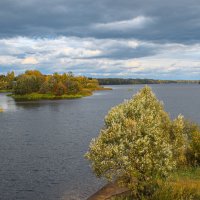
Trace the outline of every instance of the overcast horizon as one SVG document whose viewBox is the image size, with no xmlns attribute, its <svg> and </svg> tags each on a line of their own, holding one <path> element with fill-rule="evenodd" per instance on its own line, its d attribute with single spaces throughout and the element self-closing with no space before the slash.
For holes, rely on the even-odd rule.
<svg viewBox="0 0 200 200">
<path fill-rule="evenodd" d="M 170 0 L 166 2 L 159 0 L 103 0 L 99 1 L 91 0 L 53 0 L 49 1 L 29 0 L 24 1 L 16 0 L 0 0 L 0 73 L 6 74 L 9 71 L 15 71 L 16 75 L 28 70 L 36 69 L 47 74 L 56 72 L 60 73 L 72 71 L 76 75 L 81 75 L 99 78 L 115 77 L 120 78 L 140 78 L 174 80 L 200 80 L 200 1 L 196 0 Z"/>
</svg>

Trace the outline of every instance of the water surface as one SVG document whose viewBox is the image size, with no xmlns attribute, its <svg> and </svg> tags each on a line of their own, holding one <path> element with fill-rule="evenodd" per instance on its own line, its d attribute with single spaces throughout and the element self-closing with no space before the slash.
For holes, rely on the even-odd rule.
<svg viewBox="0 0 200 200">
<path fill-rule="evenodd" d="M 92 96 L 81 99 L 69 100 L 42 101 L 30 102 L 16 102 L 5 94 L 0 94 L 0 106 L 4 108 L 5 112 L 0 114 L 0 200 L 58 200 L 62 199 L 71 200 L 83 200 L 100 188 L 105 182 L 96 178 L 92 173 L 88 162 L 84 159 L 83 154 L 87 151 L 90 140 L 98 135 L 100 129 L 103 125 L 103 118 L 111 107 L 129 98 L 139 89 L 145 85 L 129 85 L 125 86 L 113 86 L 113 91 L 98 91 Z M 200 123 L 200 85 L 190 84 L 164 84 L 162 85 L 151 85 L 158 98 L 164 101 L 166 110 L 169 112 L 172 118 L 176 116 L 180 113 L 190 119 Z"/>
</svg>

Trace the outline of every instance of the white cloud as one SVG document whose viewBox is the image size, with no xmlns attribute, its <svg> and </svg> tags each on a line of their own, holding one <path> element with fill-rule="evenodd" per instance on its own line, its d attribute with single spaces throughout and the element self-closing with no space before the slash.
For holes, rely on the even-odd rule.
<svg viewBox="0 0 200 200">
<path fill-rule="evenodd" d="M 97 29 L 115 30 L 134 29 L 141 29 L 153 23 L 154 21 L 154 19 L 150 17 L 142 16 L 137 16 L 137 17 L 130 19 L 126 20 L 118 21 L 107 23 L 102 23 L 94 24 L 93 27 Z"/>
<path fill-rule="evenodd" d="M 137 60 L 130 60 L 126 62 L 126 66 L 131 67 L 137 67 L 141 65 L 141 63 Z"/>
<path fill-rule="evenodd" d="M 33 64 L 34 65 L 39 63 L 36 58 L 32 57 L 28 57 L 24 59 L 23 59 L 21 63 L 24 64 L 28 64 L 26 65 Z"/>
<path fill-rule="evenodd" d="M 20 59 L 17 58 L 17 57 L 10 55 L 0 55 L 0 65 L 10 65 L 19 64 L 20 63 Z"/>
<path fill-rule="evenodd" d="M 16 37 L 18 38 L 2 39 L 0 41 L 0 72 L 11 70 L 15 70 L 18 74 L 24 70 L 36 68 L 45 72 L 43 73 L 64 72 L 72 71 L 77 74 L 100 77 L 100 76 L 121 77 L 153 78 L 174 79 L 199 79 L 200 75 L 200 44 L 189 45 L 185 45 L 173 43 L 165 44 L 161 44 L 130 39 L 125 40 L 103 39 L 69 37 L 59 37 L 52 39 L 44 38 L 37 38 L 37 39 L 22 37 Z M 156 53 L 151 55 L 146 56 L 143 53 L 146 49 L 155 50 Z M 138 48 L 142 56 L 134 58 L 134 52 L 137 52 Z M 106 55 L 115 51 L 119 52 L 117 55 L 108 57 Z M 121 54 L 130 55 L 125 58 L 121 59 Z"/>
<path fill-rule="evenodd" d="M 127 45 L 134 48 L 138 47 L 140 43 L 138 42 L 140 41 L 134 40 L 129 40 L 127 44 L 129 44 Z"/>
</svg>

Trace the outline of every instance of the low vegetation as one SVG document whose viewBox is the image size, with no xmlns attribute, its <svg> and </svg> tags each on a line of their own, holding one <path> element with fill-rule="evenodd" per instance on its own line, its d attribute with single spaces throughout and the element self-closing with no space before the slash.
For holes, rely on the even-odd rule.
<svg viewBox="0 0 200 200">
<path fill-rule="evenodd" d="M 144 197 L 143 200 L 200 200 L 200 168 L 190 168 L 182 170 L 175 171 L 177 172 L 172 173 L 171 177 L 165 182 L 160 183 L 159 187 L 158 188 L 152 196 L 148 197 Z M 129 193 L 127 196 L 127 194 L 123 194 L 110 198 L 110 200 L 132 200 L 136 199 L 133 194 Z"/>
<path fill-rule="evenodd" d="M 149 87 L 144 87 L 131 99 L 111 109 L 105 119 L 105 127 L 100 131 L 100 135 L 95 139 L 93 139 L 87 152 L 86 157 L 91 163 L 92 168 L 97 177 L 103 177 L 110 181 L 117 181 L 119 185 L 129 188 L 131 194 L 118 197 L 114 199 L 159 200 L 180 200 L 199 199 L 199 190 L 200 142 L 200 129 L 198 125 L 188 121 L 180 114 L 176 119 L 171 120 L 167 112 L 165 112 L 162 102 L 158 101 L 156 97 Z M 193 177 L 198 177 L 197 179 Z"/>
<path fill-rule="evenodd" d="M 51 99 L 59 99 L 78 98 L 91 95 L 93 91 L 98 90 L 102 90 L 106 88 L 100 87 L 96 79 L 89 78 L 82 76 L 75 76 L 71 73 L 65 73 L 61 74 L 55 73 L 52 75 L 44 75 L 40 72 L 36 70 L 30 70 L 16 77 L 13 72 L 9 73 L 5 76 L 0 76 L 0 90 L 5 92 L 6 91 L 12 91 L 12 97 L 17 100 L 28 100 Z"/>
</svg>

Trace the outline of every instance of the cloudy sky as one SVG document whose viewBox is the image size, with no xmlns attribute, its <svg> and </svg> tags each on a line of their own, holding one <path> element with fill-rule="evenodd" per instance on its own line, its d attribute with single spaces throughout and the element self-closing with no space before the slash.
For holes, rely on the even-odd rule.
<svg viewBox="0 0 200 200">
<path fill-rule="evenodd" d="M 5 73 L 12 70 L 19 74 L 28 69 L 37 69 L 45 73 L 59 72 L 59 73 L 72 71 L 77 75 L 83 75 L 95 77 L 106 77 L 172 79 L 200 79 L 200 1 L 196 0 L 89 0 L 0 0 L 0 73 Z"/>
</svg>

